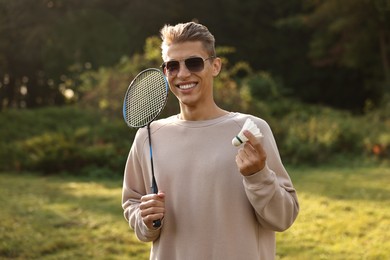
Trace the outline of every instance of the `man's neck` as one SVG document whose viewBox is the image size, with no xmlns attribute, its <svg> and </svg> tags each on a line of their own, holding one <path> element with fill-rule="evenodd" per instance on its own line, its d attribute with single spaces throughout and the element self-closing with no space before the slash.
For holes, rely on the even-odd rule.
<svg viewBox="0 0 390 260">
<path fill-rule="evenodd" d="M 216 105 L 214 103 L 214 106 L 210 108 L 193 108 L 185 106 L 181 106 L 179 118 L 183 120 L 192 121 L 196 121 L 209 120 L 214 119 L 227 114 L 228 112 L 220 108 Z"/>
</svg>

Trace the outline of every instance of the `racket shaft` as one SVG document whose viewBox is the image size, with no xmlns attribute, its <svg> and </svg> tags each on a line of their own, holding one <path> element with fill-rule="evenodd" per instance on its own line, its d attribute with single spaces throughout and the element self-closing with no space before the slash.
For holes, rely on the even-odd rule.
<svg viewBox="0 0 390 260">
<path fill-rule="evenodd" d="M 149 142 L 150 150 L 150 158 L 152 174 L 152 183 L 151 192 L 155 194 L 159 193 L 158 192 L 158 189 L 154 174 L 153 156 L 152 150 L 152 146 L 150 130 L 150 124 L 147 125 L 147 126 Z M 153 227 L 157 228 L 161 226 L 161 220 L 154 220 L 153 223 Z"/>
<path fill-rule="evenodd" d="M 157 185 L 155 180 L 154 175 L 153 175 L 151 191 L 152 193 L 157 194 L 158 192 L 158 190 Z M 153 227 L 157 228 L 161 226 L 161 221 L 160 219 L 158 220 L 154 220 L 153 223 Z"/>
<path fill-rule="evenodd" d="M 153 174 L 152 183 L 151 192 L 155 194 L 159 193 L 158 192 L 158 190 L 157 185 Z M 158 220 L 154 220 L 153 223 L 153 227 L 157 228 L 161 226 L 161 221 L 160 219 Z"/>
</svg>

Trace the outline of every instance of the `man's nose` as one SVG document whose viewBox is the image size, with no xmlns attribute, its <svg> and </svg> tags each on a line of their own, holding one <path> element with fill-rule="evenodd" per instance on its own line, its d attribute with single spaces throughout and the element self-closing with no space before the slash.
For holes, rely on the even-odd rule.
<svg viewBox="0 0 390 260">
<path fill-rule="evenodd" d="M 184 61 L 181 61 L 180 63 L 179 70 L 177 76 L 178 77 L 184 78 L 189 76 L 191 73 L 186 66 Z"/>
</svg>

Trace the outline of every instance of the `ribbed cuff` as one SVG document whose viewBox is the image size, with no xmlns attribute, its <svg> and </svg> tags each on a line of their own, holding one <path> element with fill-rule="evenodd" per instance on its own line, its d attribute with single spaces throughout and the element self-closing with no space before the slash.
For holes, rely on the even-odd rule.
<svg viewBox="0 0 390 260">
<path fill-rule="evenodd" d="M 275 180 L 275 176 L 274 172 L 270 169 L 269 169 L 267 163 L 264 168 L 260 171 L 251 175 L 248 176 L 244 176 L 244 177 L 243 181 L 245 186 L 249 189 L 258 189 L 262 187 L 263 186 L 272 184 Z"/>
</svg>

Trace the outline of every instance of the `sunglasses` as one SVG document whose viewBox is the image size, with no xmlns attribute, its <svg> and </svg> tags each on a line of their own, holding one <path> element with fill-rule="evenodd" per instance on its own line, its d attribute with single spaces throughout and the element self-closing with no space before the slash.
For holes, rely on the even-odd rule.
<svg viewBox="0 0 390 260">
<path fill-rule="evenodd" d="M 209 58 L 204 59 L 201 57 L 194 57 L 188 58 L 184 60 L 184 63 L 187 69 L 192 73 L 199 72 L 203 70 L 204 68 L 204 62 L 210 59 L 216 58 L 213 56 L 207 57 Z M 174 60 L 170 60 L 172 61 L 164 62 L 161 66 L 164 72 L 165 73 L 170 76 L 176 76 L 180 69 L 180 61 Z"/>
</svg>

